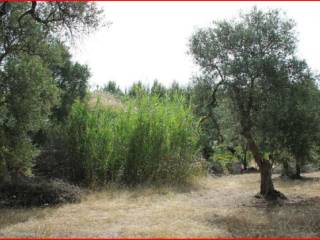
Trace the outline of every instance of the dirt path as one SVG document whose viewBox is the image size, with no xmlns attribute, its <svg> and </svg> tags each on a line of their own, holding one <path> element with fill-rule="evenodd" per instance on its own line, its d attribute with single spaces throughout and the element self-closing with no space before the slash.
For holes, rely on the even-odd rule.
<svg viewBox="0 0 320 240">
<path fill-rule="evenodd" d="M 144 188 L 132 190 L 120 190 L 110 189 L 104 192 L 91 194 L 81 203 L 49 208 L 21 209 L 0 209 L 0 237 L 143 237 L 320 237 L 320 172 L 305 175 L 309 178 L 303 181 L 283 181 L 277 178 L 275 182 L 276 187 L 288 196 L 289 200 L 279 204 L 267 204 L 261 200 L 253 198 L 259 187 L 259 174 L 251 174 L 232 176 L 203 178 L 194 186 L 183 187 L 178 190 L 170 188 Z"/>
</svg>

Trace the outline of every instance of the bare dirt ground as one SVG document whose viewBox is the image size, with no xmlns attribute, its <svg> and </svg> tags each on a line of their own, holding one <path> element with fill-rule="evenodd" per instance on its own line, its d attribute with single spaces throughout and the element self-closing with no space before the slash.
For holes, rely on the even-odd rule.
<svg viewBox="0 0 320 240">
<path fill-rule="evenodd" d="M 149 187 L 143 187 L 136 189 L 117 189 L 113 186 L 102 192 L 91 193 L 86 196 L 85 200 L 78 204 L 71 204 L 55 207 L 48 207 L 28 209 L 0 209 L 0 237 L 103 237 L 108 238 L 143 237 L 279 237 L 320 237 L 320 172 L 305 174 L 306 180 L 284 181 L 275 176 L 275 186 L 290 199 L 275 205 L 253 197 L 259 189 L 259 174 L 251 174 L 217 177 L 206 177 L 199 180 L 196 184 L 177 188 L 163 187 L 159 188 Z"/>
</svg>

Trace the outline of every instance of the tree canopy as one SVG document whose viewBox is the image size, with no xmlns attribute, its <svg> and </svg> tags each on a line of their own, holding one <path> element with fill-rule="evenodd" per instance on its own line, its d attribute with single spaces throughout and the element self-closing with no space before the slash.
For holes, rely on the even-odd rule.
<svg viewBox="0 0 320 240">
<path fill-rule="evenodd" d="M 260 135 L 262 126 L 266 127 L 271 121 L 271 132 L 275 133 L 278 129 L 276 118 L 281 115 L 282 109 L 278 106 L 283 106 L 281 101 L 289 95 L 288 89 L 299 83 L 314 82 L 314 77 L 304 61 L 299 60 L 296 56 L 297 42 L 294 21 L 286 18 L 280 10 L 261 11 L 255 7 L 250 12 L 242 14 L 236 19 L 213 22 L 211 27 L 200 29 L 194 33 L 190 41 L 190 51 L 195 61 L 201 68 L 202 78 L 213 79 L 211 108 L 216 106 L 216 91 L 222 91 L 232 100 L 232 110 L 240 125 L 240 132 L 246 140 L 249 148 L 261 172 L 261 181 L 260 194 L 268 198 L 284 196 L 274 189 L 271 177 L 271 170 L 274 159 L 272 153 L 275 148 L 272 143 L 277 143 L 273 140 L 278 135 L 274 133 L 268 145 L 265 141 L 267 136 Z"/>
<path fill-rule="evenodd" d="M 87 33 L 97 28 L 100 23 L 101 10 L 98 9 L 95 3 L 77 2 L 2 2 L 0 9 L 0 111 L 0 182 L 4 180 L 8 181 L 21 175 L 31 175 L 31 168 L 35 157 L 38 153 L 38 133 L 47 127 L 53 119 L 63 121 L 71 109 L 72 103 L 78 98 L 83 98 L 86 92 L 87 82 L 90 75 L 87 66 L 72 62 L 70 53 L 65 43 L 68 37 Z"/>
<path fill-rule="evenodd" d="M 46 45 L 53 39 L 59 38 L 67 36 L 70 37 L 84 33 L 88 33 L 99 26 L 102 11 L 98 9 L 95 3 L 83 2 L 34 2 L 3 2 L 0 8 L 0 64 L 9 55 L 19 52 L 23 52 L 31 55 L 36 54 L 40 54 L 46 50 Z"/>
</svg>

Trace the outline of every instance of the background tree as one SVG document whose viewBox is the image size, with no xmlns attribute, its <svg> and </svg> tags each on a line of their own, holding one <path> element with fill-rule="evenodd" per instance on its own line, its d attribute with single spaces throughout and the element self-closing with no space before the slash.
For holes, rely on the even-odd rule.
<svg viewBox="0 0 320 240">
<path fill-rule="evenodd" d="M 83 100 L 87 92 L 87 88 L 88 82 L 90 75 L 89 69 L 87 65 L 83 65 L 76 62 L 71 62 L 71 55 L 67 47 L 63 43 L 59 43 L 52 46 L 52 51 L 59 51 L 59 59 L 52 59 L 52 54 L 46 59 L 48 62 L 48 66 L 52 73 L 56 84 L 60 91 L 60 101 L 59 105 L 55 106 L 54 110 L 54 118 L 59 121 L 64 121 L 68 116 L 71 110 L 72 105 L 76 99 Z"/>
<path fill-rule="evenodd" d="M 166 86 L 164 86 L 159 82 L 157 81 L 159 80 L 154 80 L 153 84 L 150 91 L 151 95 L 155 95 L 161 98 L 165 97 L 166 95 L 166 91 L 167 91 L 165 87 Z"/>
<path fill-rule="evenodd" d="M 283 164 L 283 174 L 295 178 L 300 178 L 300 167 L 312 159 L 312 150 L 318 142 L 319 128 L 318 123 L 320 110 L 317 103 L 319 102 L 319 90 L 316 85 L 315 78 L 305 62 L 294 59 L 291 62 L 291 69 L 294 70 L 294 74 L 286 73 L 269 87 L 265 86 L 270 90 L 270 96 L 264 98 L 263 105 L 264 103 L 263 111 L 256 117 L 258 135 L 261 149 L 273 156 L 274 160 Z M 293 161 L 296 166 L 296 174 L 290 173 L 289 165 Z"/>
<path fill-rule="evenodd" d="M 77 100 L 83 101 L 87 93 L 87 87 L 90 74 L 88 67 L 86 65 L 82 65 L 76 62 L 71 61 L 71 55 L 67 46 L 58 40 L 49 44 L 46 52 L 40 55 L 42 59 L 46 64 L 52 76 L 54 85 L 58 88 L 58 102 L 52 107 L 52 111 L 50 115 L 50 124 L 47 124 L 47 128 L 41 128 L 33 138 L 33 142 L 40 147 L 45 148 L 46 155 L 56 151 L 57 151 L 55 144 L 50 143 L 50 150 L 45 146 L 52 137 L 52 131 L 57 128 L 59 124 L 65 124 L 68 118 L 73 103 Z"/>
<path fill-rule="evenodd" d="M 179 84 L 178 82 L 174 81 L 173 81 L 171 85 L 168 89 L 168 93 L 169 91 L 172 95 L 178 93 L 182 92 L 182 88 Z"/>
<path fill-rule="evenodd" d="M 319 127 L 320 115 L 320 91 L 316 85 L 313 77 L 307 69 L 307 74 L 303 76 L 297 81 L 292 83 L 287 103 L 288 104 L 287 108 L 286 117 L 280 124 L 280 131 L 283 135 L 283 140 L 287 146 L 288 152 L 290 152 L 294 158 L 295 162 L 295 172 L 292 178 L 301 178 L 301 167 L 308 162 L 316 160 L 313 156 L 313 151 L 319 143 L 320 125 Z M 306 68 L 305 62 L 301 64 Z"/>
<path fill-rule="evenodd" d="M 144 85 L 143 85 L 141 81 L 136 82 L 138 83 L 133 83 L 133 85 L 129 88 L 128 92 L 128 96 L 131 97 L 141 97 L 145 95 L 149 94 L 149 89 Z"/>
<path fill-rule="evenodd" d="M 123 95 L 123 94 L 120 88 L 116 83 L 117 82 L 112 81 L 108 81 L 108 83 L 103 87 L 103 91 L 106 92 L 111 93 L 111 94 L 120 96 Z"/>
<path fill-rule="evenodd" d="M 200 136 L 200 144 L 202 152 L 202 156 L 207 160 L 208 160 L 212 157 L 214 144 L 216 142 L 222 142 L 223 139 L 218 122 L 218 115 L 216 109 L 211 105 L 213 104 L 212 93 L 214 83 L 212 78 L 196 78 L 193 83 L 192 90 L 192 103 L 195 114 L 201 118 L 200 126 L 202 130 Z"/>
</svg>

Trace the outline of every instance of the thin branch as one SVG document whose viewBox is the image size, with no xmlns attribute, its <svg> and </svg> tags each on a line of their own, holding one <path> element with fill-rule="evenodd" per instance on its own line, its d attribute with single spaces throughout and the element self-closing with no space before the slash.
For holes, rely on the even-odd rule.
<svg viewBox="0 0 320 240">
<path fill-rule="evenodd" d="M 212 64 L 211 67 L 212 67 L 218 72 L 218 76 L 219 74 L 221 80 L 216 84 L 212 92 L 211 96 L 211 100 L 207 105 L 206 107 L 209 109 L 209 113 L 205 116 L 201 118 L 199 122 L 199 126 L 206 120 L 209 118 L 212 120 L 218 133 L 219 141 L 222 142 L 224 141 L 224 138 L 222 134 L 221 133 L 219 124 L 216 119 L 214 115 L 213 109 L 216 107 L 216 94 L 218 90 L 219 87 L 224 83 L 225 83 L 225 78 L 222 73 L 218 66 L 214 64 Z"/>
<path fill-rule="evenodd" d="M 30 9 L 22 14 L 18 19 L 19 26 L 21 29 L 22 25 L 21 22 L 23 18 L 27 15 L 29 15 L 36 21 L 45 25 L 48 25 L 49 23 L 61 21 L 63 20 L 63 17 L 54 18 L 50 19 L 50 17 L 51 17 L 56 13 L 56 9 L 55 9 L 49 13 L 46 19 L 42 19 L 38 16 L 36 11 L 37 3 L 36 1 L 32 1 L 32 5 Z"/>
</svg>

